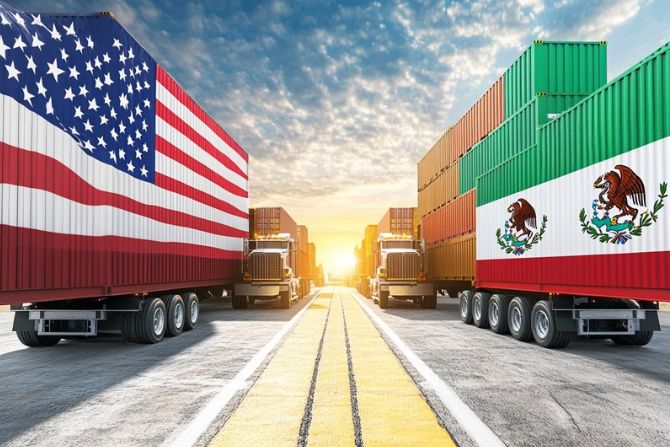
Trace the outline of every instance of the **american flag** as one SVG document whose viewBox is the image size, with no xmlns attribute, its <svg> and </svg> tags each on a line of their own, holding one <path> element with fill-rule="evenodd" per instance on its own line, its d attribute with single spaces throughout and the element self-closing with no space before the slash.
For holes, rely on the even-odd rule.
<svg viewBox="0 0 670 447">
<path fill-rule="evenodd" d="M 62 237 L 80 237 L 82 245 L 98 253 L 102 242 L 113 242 L 114 252 L 140 253 L 143 272 L 130 274 L 122 283 L 152 283 L 191 279 L 204 281 L 223 274 L 221 266 L 205 267 L 205 274 L 186 262 L 171 274 L 158 272 L 154 255 L 207 259 L 237 259 L 248 231 L 248 157 L 245 151 L 198 106 L 111 15 L 57 16 L 21 12 L 0 3 L 0 135 L 2 164 L 0 228 L 17 232 L 38 231 L 46 234 L 46 248 L 63 245 Z M 17 271 L 0 276 L 0 289 L 32 288 L 49 280 L 32 277 L 23 281 Z M 8 257 L 18 253 L 0 252 L 2 265 L 12 264 Z M 115 284 L 114 278 L 100 277 L 100 281 Z M 6 241 L 0 233 L 0 246 Z"/>
</svg>

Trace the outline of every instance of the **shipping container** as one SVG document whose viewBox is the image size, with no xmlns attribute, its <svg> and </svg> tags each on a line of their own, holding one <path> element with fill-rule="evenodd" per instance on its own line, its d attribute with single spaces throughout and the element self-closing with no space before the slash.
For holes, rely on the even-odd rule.
<svg viewBox="0 0 670 447">
<path fill-rule="evenodd" d="M 3 56 L 3 64 L 13 64 L 22 75 L 0 81 L 0 304 L 94 298 L 177 290 L 197 290 L 232 284 L 240 276 L 243 241 L 248 235 L 247 153 L 210 117 L 111 15 L 67 16 L 41 15 L 42 26 L 37 26 L 30 15 L 0 4 L 0 9 L 10 26 L 0 27 L 1 40 L 8 42 L 27 37 L 26 30 L 45 45 L 10 49 Z M 71 54 L 67 65 L 79 71 L 78 85 L 90 85 L 89 95 L 66 98 L 75 82 L 61 72 L 67 68 L 61 57 L 61 48 Z M 70 27 L 93 43 L 75 52 L 76 37 L 67 33 L 56 43 L 48 31 Z M 85 61 L 102 59 L 105 52 L 114 55 L 104 68 L 112 76 L 101 83 L 102 73 L 85 71 Z M 33 88 L 39 84 L 46 89 L 41 95 Z M 119 56 L 133 59 L 123 66 Z M 37 66 L 31 69 L 28 60 L 34 60 Z M 58 66 L 47 73 L 47 64 Z M 121 134 L 118 145 L 112 140 Z"/>
<path fill-rule="evenodd" d="M 439 283 L 443 281 L 456 281 L 471 284 L 474 279 L 475 273 L 475 233 L 472 233 L 439 242 L 430 246 L 426 249 L 429 278 Z"/>
<path fill-rule="evenodd" d="M 365 263 L 365 274 L 370 277 L 374 275 L 375 269 L 376 250 L 375 252 L 377 237 L 377 225 L 369 225 L 365 227 L 364 236 L 364 241 Z"/>
<path fill-rule="evenodd" d="M 447 151 L 448 153 L 447 136 L 445 132 L 424 156 L 419 162 L 417 166 L 417 182 L 418 190 L 422 189 L 432 181 L 449 165 Z"/>
<path fill-rule="evenodd" d="M 414 231 L 414 214 L 417 208 L 389 208 L 380 221 L 377 226 L 377 235 L 384 233 L 391 233 L 397 235 L 412 235 Z"/>
<path fill-rule="evenodd" d="M 459 193 L 459 167 L 456 163 L 445 170 L 422 190 L 418 194 L 418 208 L 417 213 L 420 217 L 424 217 L 457 197 Z"/>
<path fill-rule="evenodd" d="M 252 209 L 252 217 L 250 229 L 251 236 L 254 238 L 276 235 L 280 233 L 289 233 L 297 244 L 298 238 L 298 225 L 286 210 L 280 207 L 262 207 Z"/>
<path fill-rule="evenodd" d="M 422 219 L 422 235 L 427 244 L 431 245 L 437 242 L 470 233 L 475 232 L 475 191 L 474 189 L 460 196 L 435 212 L 427 216 Z"/>
</svg>

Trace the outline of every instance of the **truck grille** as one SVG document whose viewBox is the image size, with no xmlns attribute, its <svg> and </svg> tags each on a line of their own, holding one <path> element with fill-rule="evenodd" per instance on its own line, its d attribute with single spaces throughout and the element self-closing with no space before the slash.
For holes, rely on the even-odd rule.
<svg viewBox="0 0 670 447">
<path fill-rule="evenodd" d="M 281 280 L 282 276 L 282 264 L 281 255 L 278 253 L 251 253 L 249 261 L 249 266 L 251 277 L 252 279 L 269 280 Z"/>
<path fill-rule="evenodd" d="M 416 280 L 420 271 L 420 256 L 416 253 L 389 253 L 387 256 L 387 264 L 386 273 L 388 279 L 409 279 Z"/>
</svg>

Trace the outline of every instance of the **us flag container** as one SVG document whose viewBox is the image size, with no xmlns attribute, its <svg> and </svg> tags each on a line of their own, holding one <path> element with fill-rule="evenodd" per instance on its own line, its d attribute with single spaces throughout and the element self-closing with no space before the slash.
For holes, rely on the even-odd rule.
<svg viewBox="0 0 670 447">
<path fill-rule="evenodd" d="M 109 13 L 86 16 L 57 16 L 23 13 L 0 3 L 0 304 L 49 301 L 155 293 L 184 290 L 214 290 L 239 279 L 244 238 L 248 238 L 248 155 L 176 82 Z"/>
</svg>

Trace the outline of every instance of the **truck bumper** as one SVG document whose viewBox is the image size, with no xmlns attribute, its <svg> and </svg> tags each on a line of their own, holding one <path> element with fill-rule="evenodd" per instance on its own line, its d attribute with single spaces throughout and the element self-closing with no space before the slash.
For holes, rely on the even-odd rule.
<svg viewBox="0 0 670 447">
<path fill-rule="evenodd" d="M 234 294 L 240 296 L 272 297 L 277 295 L 281 292 L 289 291 L 289 283 L 255 283 L 241 283 L 235 284 L 234 290 Z"/>
<path fill-rule="evenodd" d="M 389 295 L 398 297 L 405 296 L 430 296 L 434 294 L 434 288 L 432 283 L 404 283 L 400 284 L 388 283 L 381 283 L 379 288 L 383 291 L 388 291 Z"/>
</svg>

